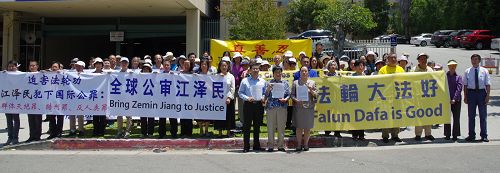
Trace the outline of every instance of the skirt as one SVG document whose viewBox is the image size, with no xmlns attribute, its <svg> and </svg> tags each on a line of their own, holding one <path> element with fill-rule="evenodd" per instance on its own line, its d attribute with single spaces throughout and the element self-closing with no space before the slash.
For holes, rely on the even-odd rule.
<svg viewBox="0 0 500 173">
<path fill-rule="evenodd" d="M 314 125 L 314 108 L 300 108 L 296 106 L 294 106 L 293 117 L 293 123 L 296 128 L 307 129 L 312 129 Z"/>
</svg>

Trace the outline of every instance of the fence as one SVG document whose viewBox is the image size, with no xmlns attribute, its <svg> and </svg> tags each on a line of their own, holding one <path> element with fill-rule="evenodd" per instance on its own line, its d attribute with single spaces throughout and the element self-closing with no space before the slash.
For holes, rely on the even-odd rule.
<svg viewBox="0 0 500 173">
<path fill-rule="evenodd" d="M 365 55 L 368 51 L 372 51 L 376 52 L 380 56 L 386 53 L 390 53 L 391 51 L 390 40 L 353 40 L 355 41 L 350 40 L 346 40 L 344 44 L 344 54 L 350 58 L 358 59 L 360 56 Z M 313 51 L 316 43 L 321 42 L 323 45 L 323 52 L 329 55 L 336 55 L 334 56 L 339 57 L 342 55 L 338 55 L 338 51 L 335 51 L 334 47 L 339 43 L 335 40 L 321 39 L 323 40 L 313 40 Z"/>
</svg>

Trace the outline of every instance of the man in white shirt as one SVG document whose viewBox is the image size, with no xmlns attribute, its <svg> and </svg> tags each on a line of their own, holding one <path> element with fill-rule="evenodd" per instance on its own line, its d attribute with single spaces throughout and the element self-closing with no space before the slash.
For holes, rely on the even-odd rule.
<svg viewBox="0 0 500 173">
<path fill-rule="evenodd" d="M 473 67 L 466 69 L 464 76 L 464 103 L 468 105 L 468 127 L 469 129 L 468 136 L 465 140 L 470 142 L 475 140 L 476 135 L 475 130 L 475 124 L 476 108 L 479 108 L 480 130 L 481 141 L 485 142 L 489 142 L 487 135 L 487 105 L 489 101 L 490 91 L 490 87 L 491 83 L 489 74 L 488 70 L 484 68 L 479 66 L 479 64 L 481 61 L 481 56 L 477 54 L 473 54 L 471 57 L 471 63 Z"/>
</svg>

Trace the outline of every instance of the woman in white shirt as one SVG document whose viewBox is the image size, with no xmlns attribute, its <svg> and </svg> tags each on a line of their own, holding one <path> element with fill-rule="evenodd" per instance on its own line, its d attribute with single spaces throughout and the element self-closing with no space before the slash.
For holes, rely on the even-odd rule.
<svg viewBox="0 0 500 173">
<path fill-rule="evenodd" d="M 230 73 L 229 72 L 229 62 L 223 61 L 221 61 L 218 66 L 218 74 L 224 77 L 227 85 L 226 95 L 226 120 L 219 120 L 215 122 L 214 127 L 215 130 L 219 130 L 219 136 L 222 136 L 222 132 L 223 130 L 227 130 L 228 137 L 232 137 L 230 130 L 235 128 L 235 103 L 234 99 L 235 87 L 235 80 L 234 76 Z"/>
</svg>

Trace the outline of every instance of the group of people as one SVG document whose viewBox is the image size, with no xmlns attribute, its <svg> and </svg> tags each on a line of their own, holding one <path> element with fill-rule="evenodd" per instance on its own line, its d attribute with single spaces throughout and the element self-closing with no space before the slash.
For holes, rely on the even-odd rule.
<svg viewBox="0 0 500 173">
<path fill-rule="evenodd" d="M 200 57 L 193 53 L 176 57 L 170 51 L 163 55 L 128 58 L 112 55 L 105 59 L 97 58 L 91 58 L 87 71 L 84 62 L 77 59 L 72 60 L 70 67 L 67 71 L 101 73 L 108 71 L 147 73 L 171 73 L 175 72 L 187 74 L 220 75 L 224 77 L 228 87 L 225 93 L 227 107 L 226 120 L 196 120 L 201 136 L 209 136 L 208 128 L 212 123 L 219 136 L 224 136 L 232 137 L 236 124 L 235 111 L 237 107 L 239 120 L 243 124 L 244 152 L 250 151 L 250 133 L 253 126 L 253 142 L 252 149 L 256 151 L 267 150 L 260 146 L 259 135 L 264 116 L 266 114 L 268 133 L 267 151 L 273 152 L 275 145 L 278 151 L 285 151 L 285 145 L 284 138 L 286 129 L 292 130 L 296 138 L 296 151 L 308 151 L 311 130 L 314 126 L 314 108 L 317 101 L 318 93 L 315 82 L 309 78 L 319 77 L 319 73 L 323 73 L 325 77 L 340 76 L 339 71 L 349 70 L 352 76 L 377 75 L 411 72 L 427 72 L 438 70 L 428 66 L 429 55 L 422 53 L 417 56 L 418 64 L 412 68 L 409 64 L 408 55 L 403 55 L 398 58 L 396 54 L 386 54 L 377 59 L 377 53 L 370 51 L 364 56 L 347 60 L 326 55 L 319 51 L 313 52 L 313 57 L 308 57 L 301 51 L 296 59 L 292 51 L 287 51 L 282 55 L 274 55 L 272 66 L 259 55 L 254 58 L 245 57 L 239 53 L 224 52 L 220 62 L 212 67 L 212 57 L 206 52 Z M 486 105 L 489 101 L 490 81 L 488 70 L 479 66 L 481 59 L 480 55 L 474 54 L 471 58 L 472 67 L 468 68 L 463 76 L 457 73 L 456 68 L 458 64 L 455 60 L 449 60 L 447 74 L 453 118 L 452 124 L 446 124 L 444 128 L 445 140 L 456 140 L 460 135 L 460 110 L 463 90 L 464 94 L 463 102 L 468 104 L 469 115 L 469 133 L 466 141 L 475 140 L 476 136 L 474 130 L 476 110 L 478 107 L 481 127 L 481 140 L 488 143 L 486 123 Z M 141 134 L 144 139 L 153 136 L 155 125 L 158 124 L 159 138 L 165 138 L 167 129 L 166 118 L 160 118 L 157 123 L 154 118 L 140 117 Z M 173 138 L 177 138 L 177 129 L 180 122 L 182 137 L 191 137 L 193 133 L 193 120 L 169 118 L 170 132 Z M 19 122 L 19 114 L 6 114 L 9 139 L 6 144 L 18 144 Z M 47 115 L 50 135 L 48 139 L 62 137 L 64 116 L 59 115 Z M 42 115 L 29 115 L 30 137 L 26 142 L 41 140 Z M 122 117 L 117 116 L 117 138 L 128 138 L 134 123 L 131 116 Z M 69 136 L 84 136 L 84 122 L 83 115 L 71 115 Z M 93 137 L 104 136 L 108 121 L 105 115 L 93 115 Z M 430 125 L 415 127 L 415 140 L 434 140 Z M 382 141 L 386 143 L 391 139 L 396 142 L 402 142 L 398 135 L 400 128 L 382 129 Z M 290 87 L 288 81 L 281 78 L 284 70 L 295 70 L 293 83 Z M 350 132 L 354 140 L 365 140 L 364 130 L 354 130 Z M 269 82 L 259 76 L 259 71 L 272 71 L 273 77 Z M 53 72 L 63 70 L 62 64 L 55 61 L 47 71 Z M 39 68 L 37 61 L 29 61 L 29 72 L 38 72 Z M 17 71 L 18 63 L 10 60 L 7 71 Z M 333 136 L 342 137 L 339 131 L 335 131 Z M 275 134 L 277 134 L 277 146 L 275 142 Z M 331 135 L 328 130 L 325 135 Z"/>
</svg>

